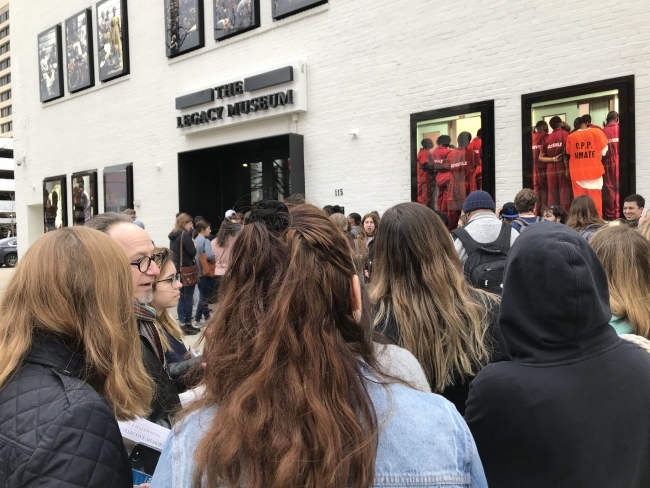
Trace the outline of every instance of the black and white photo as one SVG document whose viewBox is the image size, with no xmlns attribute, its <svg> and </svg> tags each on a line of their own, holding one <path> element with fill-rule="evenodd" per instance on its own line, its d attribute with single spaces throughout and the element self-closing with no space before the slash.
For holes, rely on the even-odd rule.
<svg viewBox="0 0 650 488">
<path fill-rule="evenodd" d="M 260 26 L 259 0 L 213 0 L 214 10 L 214 34 L 215 40 L 220 41 L 253 29 Z"/>
<path fill-rule="evenodd" d="M 274 20 L 278 20 L 317 6 L 328 3 L 328 0 L 272 0 L 272 15 Z"/>
<path fill-rule="evenodd" d="M 166 51 L 167 57 L 171 58 L 179 55 L 184 54 L 204 46 L 205 38 L 204 31 L 203 0 L 164 0 L 165 12 L 165 31 Z"/>
<path fill-rule="evenodd" d="M 38 35 L 38 45 L 40 88 L 40 98 L 41 102 L 47 102 L 64 96 L 63 81 L 63 71 L 61 63 L 62 57 L 62 49 L 61 45 L 62 41 L 61 26 L 57 25 Z"/>
<path fill-rule="evenodd" d="M 97 35 L 99 79 L 102 83 L 129 73 L 129 58 L 128 21 L 126 0 L 105 0 L 96 4 L 97 26 Z"/>
<path fill-rule="evenodd" d="M 69 18 L 65 22 L 66 62 L 66 67 L 68 90 L 71 94 L 90 87 L 94 86 L 94 68 L 92 38 L 92 32 L 91 9 L 86 9 Z"/>
</svg>

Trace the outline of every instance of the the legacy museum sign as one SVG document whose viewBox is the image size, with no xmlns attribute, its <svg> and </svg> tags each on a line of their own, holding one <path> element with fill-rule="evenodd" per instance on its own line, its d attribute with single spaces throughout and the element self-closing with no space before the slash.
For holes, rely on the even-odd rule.
<svg viewBox="0 0 650 488">
<path fill-rule="evenodd" d="M 176 117 L 176 127 L 186 135 L 255 120 L 307 111 L 306 66 L 304 62 L 298 60 L 279 67 L 249 76 L 243 76 L 208 88 L 204 88 L 176 98 L 176 109 L 182 113 Z M 209 107 L 201 107 L 215 102 L 219 104 Z"/>
</svg>

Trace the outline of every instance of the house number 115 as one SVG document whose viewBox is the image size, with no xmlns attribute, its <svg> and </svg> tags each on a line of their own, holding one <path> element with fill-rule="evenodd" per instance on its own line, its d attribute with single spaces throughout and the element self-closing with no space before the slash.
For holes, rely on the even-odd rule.
<svg viewBox="0 0 650 488">
<path fill-rule="evenodd" d="M 343 189 L 335 189 L 335 196 L 343 196 Z"/>
</svg>

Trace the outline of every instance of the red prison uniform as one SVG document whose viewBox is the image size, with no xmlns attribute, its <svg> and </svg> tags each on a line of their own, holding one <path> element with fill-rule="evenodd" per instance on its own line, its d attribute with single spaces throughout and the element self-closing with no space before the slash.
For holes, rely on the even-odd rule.
<svg viewBox="0 0 650 488">
<path fill-rule="evenodd" d="M 561 205 L 567 212 L 570 207 L 572 199 L 572 194 L 571 181 L 566 178 L 564 162 L 561 157 L 559 162 L 547 163 L 546 167 L 548 192 L 548 205 Z M 562 129 L 558 128 L 546 137 L 542 145 L 541 152 L 547 157 L 554 157 L 560 155 L 564 156 L 566 140 L 569 134 Z"/>
<path fill-rule="evenodd" d="M 475 155 L 474 151 L 468 148 L 457 148 L 450 152 L 447 157 L 447 163 L 451 176 L 447 200 L 448 215 L 450 220 L 449 228 L 453 230 L 457 227 L 462 208 L 468 193 L 467 176 L 473 174 L 475 167 Z"/>
<path fill-rule="evenodd" d="M 430 150 L 423 148 L 418 152 L 417 159 L 417 201 L 425 206 L 430 207 L 432 194 L 432 176 L 431 172 L 426 170 L 423 166 L 433 161 Z"/>
<path fill-rule="evenodd" d="M 545 140 L 548 135 L 546 131 L 541 130 L 532 134 L 532 149 L 533 171 L 533 188 L 538 200 L 538 213 L 541 213 L 548 205 L 548 190 L 547 167 L 548 164 L 539 161 L 539 156 Z"/>
<path fill-rule="evenodd" d="M 574 196 L 588 195 L 594 200 L 599 216 L 602 216 L 602 196 L 603 176 L 605 172 L 602 160 L 603 151 L 608 147 L 608 141 L 603 130 L 596 129 L 587 129 L 576 131 L 568 136 L 566 143 L 566 152 L 569 156 L 569 170 Z"/>
<path fill-rule="evenodd" d="M 603 190 L 603 217 L 608 220 L 614 220 L 619 218 L 620 200 L 619 189 L 618 185 L 620 172 L 619 159 L 619 122 L 613 122 L 606 125 L 603 129 L 608 140 L 608 153 L 603 159 L 605 173 L 603 177 L 604 181 Z"/>
<path fill-rule="evenodd" d="M 482 137 L 476 137 L 471 141 L 467 147 L 474 152 L 475 165 L 475 169 L 472 176 L 469 181 L 470 185 L 470 192 L 477 190 L 482 189 Z"/>
<path fill-rule="evenodd" d="M 448 209 L 447 206 L 447 196 L 451 179 L 451 175 L 447 163 L 447 155 L 452 151 L 449 147 L 439 146 L 434 149 L 432 155 L 433 161 L 436 172 L 436 183 L 438 191 L 437 201 L 438 209 L 439 210 L 446 213 Z"/>
</svg>

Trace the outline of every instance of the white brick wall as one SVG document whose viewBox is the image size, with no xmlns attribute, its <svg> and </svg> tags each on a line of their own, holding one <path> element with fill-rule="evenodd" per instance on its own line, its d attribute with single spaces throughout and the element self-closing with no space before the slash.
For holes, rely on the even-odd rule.
<svg viewBox="0 0 650 488">
<path fill-rule="evenodd" d="M 129 162 L 134 162 L 135 197 L 143 203 L 137 210 L 155 240 L 164 243 L 178 209 L 177 152 L 289 132 L 291 122 L 284 117 L 205 133 L 187 138 L 176 134 L 174 98 L 204 85 L 299 58 L 308 63 L 309 110 L 298 121 L 298 132 L 305 135 L 305 169 L 307 198 L 317 204 L 343 204 L 349 212 L 383 211 L 393 204 L 410 199 L 410 113 L 490 99 L 495 99 L 496 137 L 497 202 L 510 201 L 521 186 L 521 94 L 632 74 L 636 81 L 637 191 L 650 196 L 650 139 L 642 136 L 650 131 L 650 37 L 647 33 L 650 16 L 647 0 L 630 0 L 616 4 L 603 0 L 551 0 L 536 3 L 520 0 L 434 2 L 430 0 L 330 0 L 330 4 L 278 22 L 272 22 L 270 0 L 261 0 L 262 28 L 217 44 L 213 40 L 212 0 L 205 0 L 206 48 L 170 61 L 165 57 L 163 0 L 128 0 L 131 76 L 43 106 L 39 101 L 36 34 L 86 7 L 95 8 L 91 0 L 33 0 L 12 2 L 12 65 L 16 159 L 26 155 L 28 161 L 16 171 L 19 228 L 27 229 L 27 205 L 41 204 L 43 177 L 98 168 L 100 211 L 103 207 L 102 167 Z M 359 128 L 359 138 L 353 141 L 347 134 L 350 128 Z M 344 188 L 344 197 L 334 197 L 334 188 Z M 22 251 L 28 243 L 20 239 Z"/>
</svg>

